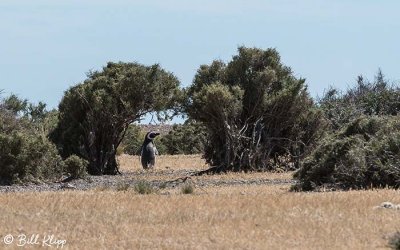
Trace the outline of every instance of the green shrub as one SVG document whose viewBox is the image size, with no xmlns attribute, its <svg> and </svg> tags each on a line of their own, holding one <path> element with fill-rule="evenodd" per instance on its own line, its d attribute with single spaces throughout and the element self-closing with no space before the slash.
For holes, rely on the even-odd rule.
<svg viewBox="0 0 400 250">
<path fill-rule="evenodd" d="M 87 168 L 88 162 L 85 160 L 75 155 L 72 155 L 69 157 L 64 161 L 65 165 L 66 172 L 70 174 L 72 178 L 82 178 L 86 177 L 87 173 Z"/>
<path fill-rule="evenodd" d="M 396 250 L 400 250 L 400 232 L 397 232 L 391 236 L 389 240 L 389 247 L 392 249 Z"/>
<path fill-rule="evenodd" d="M 134 124 L 130 124 L 128 128 L 123 139 L 121 144 L 123 145 L 123 151 L 125 154 L 134 155 L 140 155 L 141 151 L 141 147 L 146 133 L 142 131 L 140 127 Z"/>
<path fill-rule="evenodd" d="M 182 186 L 181 191 L 183 194 L 191 194 L 194 192 L 194 188 L 193 185 L 190 184 L 186 184 Z"/>
<path fill-rule="evenodd" d="M 345 189 L 353 188 L 356 189 L 376 187 L 391 187 L 398 188 L 400 184 L 400 120 L 396 117 L 361 117 L 335 133 L 324 138 L 310 156 L 306 158 L 298 172 L 293 176 L 300 182 L 293 187 L 294 190 L 311 190 L 326 186 L 331 187 Z"/>
<path fill-rule="evenodd" d="M 170 155 L 181 154 L 198 154 L 203 152 L 206 141 L 206 135 L 205 128 L 201 124 L 191 120 L 187 120 L 184 124 L 180 125 L 174 125 L 172 130 L 166 135 L 161 137 L 160 141 L 163 146 L 165 146 L 165 153 Z"/>
<path fill-rule="evenodd" d="M 338 91 L 337 89 L 331 88 L 326 93 L 319 101 L 319 105 L 330 125 L 332 130 L 338 130 L 352 121 L 362 115 L 390 115 L 394 116 L 399 114 L 400 110 L 400 89 L 386 80 L 380 69 L 372 82 L 367 80 L 363 76 L 359 76 L 356 85 L 350 88 L 345 92 Z"/>
<path fill-rule="evenodd" d="M 134 189 L 137 193 L 142 194 L 150 194 L 154 192 L 154 189 L 150 182 L 144 181 L 139 181 L 139 182 L 135 184 Z"/>
<path fill-rule="evenodd" d="M 10 134 L 5 134 L 0 132 L 0 157 L 1 161 L 0 170 L 0 177 L 2 180 L 10 183 L 18 181 L 54 180 L 61 177 L 64 164 L 61 158 L 58 154 L 56 147 L 46 138 L 26 132 L 19 131 L 15 131 Z"/>
<path fill-rule="evenodd" d="M 46 105 L 40 102 L 38 105 L 31 104 L 24 100 L 19 99 L 15 94 L 7 98 L 0 99 L 0 183 L 9 184 L 16 182 L 35 182 L 47 180 L 54 180 L 60 178 L 62 175 L 64 164 L 55 146 L 47 138 L 47 134 L 52 128 L 52 121 L 54 117 L 55 111 L 49 112 L 45 110 Z"/>
</svg>

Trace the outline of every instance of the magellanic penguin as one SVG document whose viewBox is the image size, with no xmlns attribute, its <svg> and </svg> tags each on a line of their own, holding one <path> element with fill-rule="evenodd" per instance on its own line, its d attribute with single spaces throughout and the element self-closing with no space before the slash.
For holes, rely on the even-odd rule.
<svg viewBox="0 0 400 250">
<path fill-rule="evenodd" d="M 155 164 L 155 157 L 158 153 L 158 152 L 153 142 L 153 140 L 156 136 L 160 135 L 160 133 L 152 131 L 146 134 L 142 147 L 141 154 L 141 162 L 144 169 L 153 168 Z"/>
</svg>

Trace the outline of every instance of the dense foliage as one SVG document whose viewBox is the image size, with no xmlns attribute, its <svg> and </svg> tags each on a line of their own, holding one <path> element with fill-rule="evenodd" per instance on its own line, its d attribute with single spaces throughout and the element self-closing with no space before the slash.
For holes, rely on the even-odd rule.
<svg viewBox="0 0 400 250">
<path fill-rule="evenodd" d="M 397 117 L 381 117 L 373 116 L 371 117 L 361 117 L 352 122 L 338 132 L 330 135 L 323 139 L 317 148 L 313 152 L 304 162 L 301 169 L 295 174 L 295 178 L 299 179 L 300 183 L 294 188 L 297 190 L 312 190 L 316 188 L 325 187 L 341 188 L 346 189 L 352 188 L 389 187 L 400 187 L 400 119 Z"/>
<path fill-rule="evenodd" d="M 164 70 L 158 65 L 146 66 L 136 63 L 121 63 L 109 63 L 102 70 L 89 73 L 87 80 L 69 89 L 65 94 L 59 106 L 59 121 L 56 130 L 52 133 L 51 138 L 57 145 L 61 154 L 64 158 L 74 154 L 86 159 L 89 163 L 89 174 L 114 174 L 118 172 L 116 157 L 116 150 L 120 144 L 129 125 L 150 112 L 163 111 L 175 107 L 180 96 L 179 82 L 173 74 Z"/>
<path fill-rule="evenodd" d="M 282 64 L 278 52 L 274 49 L 260 50 L 262 49 L 240 47 L 236 56 L 227 64 L 217 60 L 208 65 L 202 65 L 197 72 L 192 85 L 187 91 L 188 95 L 186 110 L 190 118 L 203 124 L 207 128 L 208 139 L 205 148 L 205 157 L 211 165 L 218 166 L 224 170 L 240 170 L 273 169 L 279 161 L 283 160 L 288 168 L 296 168 L 300 159 L 313 143 L 318 133 L 318 129 L 321 125 L 320 113 L 316 108 L 307 92 L 304 79 L 295 78 L 290 68 Z"/>
<path fill-rule="evenodd" d="M 71 156 L 67 158 L 64 162 L 65 164 L 65 168 L 66 172 L 70 175 L 71 178 L 82 178 L 86 176 L 87 172 L 87 168 L 88 162 L 85 160 L 75 155 L 71 155 Z"/>
<path fill-rule="evenodd" d="M 323 188 L 341 188 L 400 187 L 400 88 L 387 82 L 380 69 L 373 82 L 359 76 L 356 86 L 344 92 L 332 88 L 315 104 L 307 91 L 304 79 L 296 78 L 290 68 L 282 64 L 277 50 L 240 47 L 230 62 L 214 61 L 209 65 L 200 66 L 191 85 L 183 91 L 179 87 L 178 78 L 158 65 L 146 66 L 136 63 L 109 63 L 102 70 L 89 73 L 85 81 L 67 90 L 57 110 L 47 111 L 44 103 L 32 104 L 13 95 L 0 100 L 0 185 L 23 181 L 38 181 L 59 179 L 65 173 L 74 178 L 84 177 L 87 171 L 91 174 L 114 174 L 118 172 L 116 157 L 118 148 L 121 152 L 139 155 L 146 131 L 134 124 L 147 114 L 155 112 L 160 120 L 169 118 L 171 109 L 177 112 L 183 112 L 190 118 L 183 124 L 173 126 L 172 130 L 156 138 L 154 142 L 160 154 L 192 154 L 203 153 L 207 162 L 216 167 L 211 169 L 218 171 L 297 169 L 295 177 L 298 181 L 293 190 L 313 190 Z"/>
<path fill-rule="evenodd" d="M 38 105 L 29 104 L 26 100 L 20 100 L 16 95 L 12 95 L 0 101 L 0 182 L 4 184 L 9 184 L 14 182 L 25 181 L 33 182 L 60 178 L 63 172 L 64 163 L 59 155 L 55 146 L 46 138 L 46 132 L 49 127 L 52 112 L 45 111 L 45 105 L 41 103 Z"/>
<path fill-rule="evenodd" d="M 170 155 L 181 154 L 198 154 L 203 152 L 206 141 L 206 135 L 205 128 L 201 124 L 191 120 L 187 120 L 184 124 L 178 125 L 174 125 L 172 130 L 167 134 L 161 137 L 160 141 L 164 148 L 166 154 L 172 154 Z"/>
<path fill-rule="evenodd" d="M 299 190 L 310 190 L 325 187 L 344 188 L 393 187 L 399 187 L 400 183 L 400 121 L 399 117 L 400 107 L 400 92 L 399 88 L 391 85 L 385 80 L 380 70 L 372 83 L 360 76 L 356 86 L 349 89 L 344 95 L 332 88 L 320 101 L 320 107 L 329 123 L 331 129 L 327 131 L 325 136 L 313 152 L 302 164 L 301 168 L 294 177 L 301 182 L 293 188 Z"/>
<path fill-rule="evenodd" d="M 389 83 L 384 77 L 383 73 L 379 69 L 374 81 L 368 81 L 362 76 L 358 77 L 356 86 L 349 89 L 344 93 L 336 89 L 332 88 L 318 101 L 321 109 L 324 113 L 324 115 L 329 122 L 333 131 L 341 128 L 362 115 L 389 115 L 394 116 L 399 114 L 400 110 L 400 89 L 397 87 Z"/>
<path fill-rule="evenodd" d="M 136 124 L 131 124 L 127 129 L 124 137 L 122 141 L 120 146 L 122 149 L 123 153 L 133 155 L 140 155 L 141 151 L 141 147 L 143 143 L 146 132 L 141 129 L 140 126 L 134 125 Z"/>
</svg>

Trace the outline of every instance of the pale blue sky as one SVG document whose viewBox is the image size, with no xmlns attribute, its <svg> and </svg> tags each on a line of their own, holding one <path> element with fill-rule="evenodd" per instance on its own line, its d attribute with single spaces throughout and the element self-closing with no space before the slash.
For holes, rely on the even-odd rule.
<svg viewBox="0 0 400 250">
<path fill-rule="evenodd" d="M 355 82 L 357 75 L 362 74 L 371 80 L 380 66 L 389 79 L 397 82 L 400 78 L 399 60 L 400 56 L 400 0 L 300 0 L 296 1 L 282 0 L 153 0 L 144 1 L 65 0 L 0 0 L 0 87 L 6 94 L 15 93 L 34 102 L 45 101 L 51 108 L 57 106 L 67 88 L 85 79 L 85 73 L 92 69 L 98 69 L 109 61 L 135 61 L 145 64 L 159 63 L 178 77 L 184 86 L 189 86 L 199 65 L 209 63 L 214 59 L 230 60 L 240 45 L 265 48 L 272 47 L 277 48 L 285 64 L 291 67 L 297 76 L 306 78 L 310 93 L 315 96 L 331 85 L 344 89 Z"/>
</svg>

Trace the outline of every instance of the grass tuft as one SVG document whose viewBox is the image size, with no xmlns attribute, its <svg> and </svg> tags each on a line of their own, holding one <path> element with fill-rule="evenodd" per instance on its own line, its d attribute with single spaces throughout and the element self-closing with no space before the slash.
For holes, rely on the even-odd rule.
<svg viewBox="0 0 400 250">
<path fill-rule="evenodd" d="M 400 250 L 400 233 L 399 231 L 397 232 L 390 237 L 389 242 L 389 247 L 392 249 L 396 250 Z"/>
<path fill-rule="evenodd" d="M 119 191 L 126 191 L 128 190 L 130 186 L 129 183 L 121 183 L 123 182 L 119 183 L 118 182 L 116 190 Z"/>
<path fill-rule="evenodd" d="M 182 194 L 192 194 L 194 192 L 194 188 L 192 184 L 186 184 L 182 186 L 181 190 Z"/>
<path fill-rule="evenodd" d="M 154 189 L 150 182 L 141 180 L 143 181 L 139 181 L 134 187 L 134 190 L 139 194 L 149 194 L 154 193 Z"/>
</svg>

